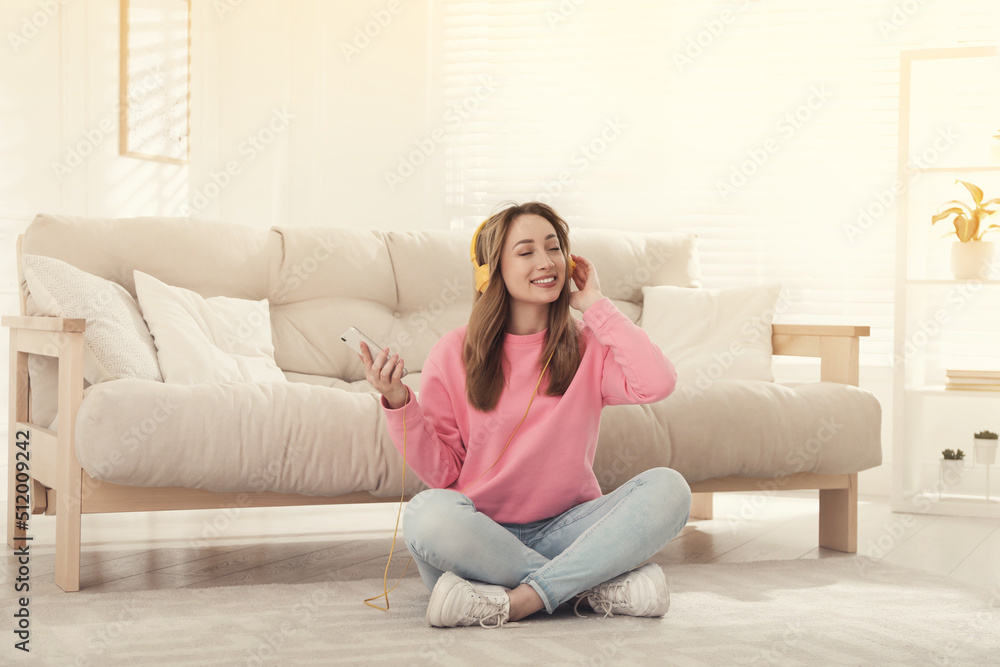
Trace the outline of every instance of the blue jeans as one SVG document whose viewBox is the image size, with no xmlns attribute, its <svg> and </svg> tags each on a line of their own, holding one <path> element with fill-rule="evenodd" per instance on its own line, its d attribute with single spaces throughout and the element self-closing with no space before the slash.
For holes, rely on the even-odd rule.
<svg viewBox="0 0 1000 667">
<path fill-rule="evenodd" d="M 575 595 L 630 570 L 658 552 L 683 528 L 689 517 L 691 494 L 688 484 L 678 472 L 662 467 L 645 471 L 608 494 L 572 508 L 559 515 L 525 524 L 501 524 L 478 511 L 466 495 L 450 489 L 429 489 L 417 494 L 408 504 L 403 517 L 404 540 L 429 591 L 446 570 L 464 578 L 512 588 L 527 582 L 541 598 L 548 614 Z"/>
</svg>

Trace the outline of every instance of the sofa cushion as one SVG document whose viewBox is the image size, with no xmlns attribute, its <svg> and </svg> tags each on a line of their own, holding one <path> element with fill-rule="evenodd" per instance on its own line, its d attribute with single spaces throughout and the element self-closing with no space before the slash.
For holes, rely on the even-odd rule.
<svg viewBox="0 0 1000 667">
<path fill-rule="evenodd" d="M 272 491 L 329 496 L 367 490 L 382 498 L 399 494 L 403 464 L 386 431 L 375 393 L 354 392 L 304 383 L 205 382 L 181 385 L 129 379 L 90 386 L 78 411 L 76 437 L 77 455 L 82 467 L 97 480 L 132 486 L 179 486 L 217 491 Z M 406 477 L 408 494 L 426 488 L 411 471 Z"/>
<path fill-rule="evenodd" d="M 679 382 L 702 382 L 720 379 L 774 380 L 772 369 L 772 324 L 781 287 L 776 281 L 763 284 L 723 289 L 693 289 L 668 286 L 643 286 L 644 304 L 641 326 L 676 367 Z"/>
<path fill-rule="evenodd" d="M 221 296 L 205 299 L 193 291 L 168 285 L 138 270 L 134 274 L 136 289 L 144 318 L 155 340 L 156 354 L 165 382 L 185 384 L 206 381 L 238 381 L 285 382 L 285 377 L 274 361 L 267 299 L 252 300 Z"/>
<path fill-rule="evenodd" d="M 302 382 L 274 383 L 209 383 L 174 385 L 138 380 L 122 380 L 89 387 L 77 419 L 77 454 L 83 468 L 96 479 L 134 486 L 181 486 L 220 491 L 268 490 L 330 496 L 366 489 L 383 498 L 399 493 L 403 462 L 384 427 L 384 418 L 375 391 L 349 391 Z M 880 464 L 880 406 L 871 393 L 845 384 L 819 383 L 790 387 L 759 381 L 720 380 L 704 390 L 679 390 L 663 401 L 644 405 L 609 406 L 603 410 L 595 470 L 603 491 L 609 491 L 649 467 L 668 466 L 681 472 L 689 482 L 730 475 L 779 477 L 797 472 L 837 474 L 864 470 Z M 425 488 L 412 472 L 407 474 L 407 493 Z M 539 467 L 539 482 L 544 483 L 544 470 Z"/>
<path fill-rule="evenodd" d="M 154 343 L 134 299 L 125 289 L 116 283 L 88 273 L 60 260 L 40 255 L 22 254 L 23 275 L 29 291 L 26 314 L 57 317 L 82 318 L 86 320 L 83 372 L 86 386 L 126 376 L 161 381 Z M 54 428 L 56 417 L 56 398 L 58 382 L 58 365 L 55 358 L 30 353 L 28 368 L 33 397 L 31 419 L 44 427 Z"/>
<path fill-rule="evenodd" d="M 654 466 L 666 465 L 679 471 L 689 483 L 731 475 L 750 477 L 780 478 L 799 472 L 841 474 L 861 471 L 881 464 L 881 407 L 873 393 L 847 384 L 820 382 L 789 386 L 757 380 L 717 380 L 704 387 L 679 382 L 673 394 L 662 401 L 648 405 L 609 406 L 603 411 L 599 442 L 612 445 L 598 449 L 595 465 L 603 490 L 610 490 L 638 473 Z"/>
<path fill-rule="evenodd" d="M 127 291 L 116 283 L 87 273 L 63 261 L 43 256 L 24 254 L 22 258 L 24 277 L 40 310 L 47 316 L 86 319 L 84 335 L 85 345 L 84 376 L 91 383 L 126 377 L 160 380 L 161 376 L 157 363 L 153 340 L 135 301 Z"/>
</svg>

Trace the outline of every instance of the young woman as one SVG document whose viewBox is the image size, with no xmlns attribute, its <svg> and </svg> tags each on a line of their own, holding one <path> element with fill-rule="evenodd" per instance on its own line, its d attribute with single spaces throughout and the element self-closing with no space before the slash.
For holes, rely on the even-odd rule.
<svg viewBox="0 0 1000 667">
<path fill-rule="evenodd" d="M 663 548 L 685 526 L 690 510 L 690 488 L 680 474 L 668 468 L 651 468 L 603 496 L 593 470 L 602 406 L 650 403 L 665 399 L 674 389 L 677 373 L 658 347 L 601 292 L 596 269 L 585 257 L 569 254 L 568 226 L 548 205 L 532 202 L 507 208 L 485 220 L 474 237 L 473 250 L 479 285 L 469 323 L 444 334 L 430 351 L 421 373 L 420 400 L 400 381 L 404 360 L 381 349 L 375 357 L 363 346 L 368 381 L 382 394 L 381 402 L 393 443 L 403 453 L 405 411 L 406 461 L 416 475 L 430 487 L 408 502 L 403 519 L 404 540 L 430 593 L 426 619 L 431 626 L 481 625 L 494 628 L 544 609 L 548 613 L 575 597 L 607 615 L 663 616 L 670 603 L 664 572 L 654 564 L 631 570 Z M 570 315 L 570 306 L 582 312 L 582 324 Z"/>
</svg>

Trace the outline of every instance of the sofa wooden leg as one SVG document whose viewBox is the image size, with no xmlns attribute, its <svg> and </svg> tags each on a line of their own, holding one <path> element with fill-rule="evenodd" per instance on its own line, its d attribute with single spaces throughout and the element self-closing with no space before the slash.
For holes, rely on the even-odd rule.
<svg viewBox="0 0 1000 667">
<path fill-rule="evenodd" d="M 74 500 L 66 493 L 56 491 L 56 545 L 55 582 L 58 587 L 67 592 L 79 591 L 80 587 L 81 525 L 81 516 L 79 500 Z"/>
<path fill-rule="evenodd" d="M 848 487 L 844 489 L 824 489 L 819 491 L 819 546 L 849 553 L 857 553 L 857 507 L 858 503 L 857 484 L 857 472 L 849 475 Z"/>
<path fill-rule="evenodd" d="M 82 488 L 83 472 L 75 451 L 75 424 L 79 406 L 82 399 L 83 373 L 83 333 L 66 334 L 66 353 L 59 356 L 58 399 L 57 478 L 55 486 L 56 530 L 56 543 L 55 584 L 65 591 L 78 591 L 80 587 Z"/>
<path fill-rule="evenodd" d="M 713 519 L 713 493 L 709 492 L 703 492 L 701 493 L 692 493 L 690 516 L 691 519 Z"/>
</svg>

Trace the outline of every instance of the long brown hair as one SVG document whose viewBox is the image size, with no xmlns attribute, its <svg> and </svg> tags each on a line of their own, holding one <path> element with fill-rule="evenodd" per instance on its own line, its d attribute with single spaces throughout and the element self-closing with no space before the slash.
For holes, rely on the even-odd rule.
<svg viewBox="0 0 1000 667">
<path fill-rule="evenodd" d="M 463 361 L 466 370 L 467 396 L 470 405 L 483 412 L 493 411 L 503 391 L 506 376 L 503 366 L 504 341 L 510 317 L 511 298 L 500 273 L 500 260 L 509 230 L 515 219 L 522 215 L 533 214 L 543 217 L 552 224 L 564 255 L 567 271 L 560 295 L 549 307 L 546 344 L 537 366 L 539 373 L 550 354 L 554 353 L 547 369 L 550 382 L 542 384 L 547 395 L 556 396 L 564 394 L 574 377 L 581 361 L 583 338 L 576 322 L 570 313 L 569 299 L 571 278 L 568 273 L 570 250 L 567 223 L 547 205 L 536 201 L 511 206 L 492 215 L 480 230 L 475 249 L 478 264 L 490 266 L 490 281 L 484 293 L 475 293 L 463 351 Z"/>
</svg>

